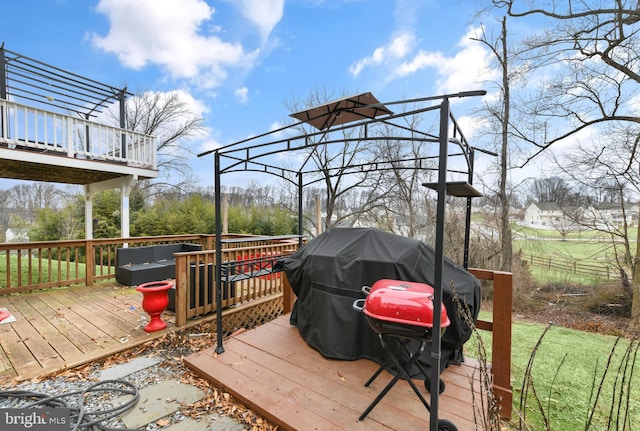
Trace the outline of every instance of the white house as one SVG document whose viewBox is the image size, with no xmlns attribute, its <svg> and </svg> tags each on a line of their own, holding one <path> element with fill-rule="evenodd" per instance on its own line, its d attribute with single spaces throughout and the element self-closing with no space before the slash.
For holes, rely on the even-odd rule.
<svg viewBox="0 0 640 431">
<path fill-rule="evenodd" d="M 621 227 L 625 221 L 629 225 L 637 225 L 639 212 L 639 204 L 625 203 L 625 210 L 624 214 L 620 203 L 603 203 L 603 204 L 595 205 L 591 207 L 587 210 L 585 215 L 596 224 L 606 226 Z"/>
<path fill-rule="evenodd" d="M 524 225 L 540 228 L 553 228 L 554 224 L 560 221 L 564 218 L 563 212 L 559 205 L 555 202 L 534 202 L 529 204 L 525 210 L 523 219 Z"/>
<path fill-rule="evenodd" d="M 29 240 L 28 234 L 29 228 L 8 228 L 5 233 L 6 242 L 28 242 Z"/>
</svg>

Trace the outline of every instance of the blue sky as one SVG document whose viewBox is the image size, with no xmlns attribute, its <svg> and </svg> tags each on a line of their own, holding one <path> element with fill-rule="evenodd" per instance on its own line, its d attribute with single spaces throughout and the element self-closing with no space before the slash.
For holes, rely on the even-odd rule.
<svg viewBox="0 0 640 431">
<path fill-rule="evenodd" d="M 0 39 L 7 49 L 96 80 L 118 86 L 127 85 L 131 91 L 180 91 L 206 121 L 207 134 L 189 143 L 191 151 L 198 153 L 270 130 L 285 121 L 290 113 L 285 103 L 305 100 L 315 89 L 322 88 L 335 96 L 371 91 L 381 102 L 486 88 L 486 80 L 496 76 L 488 69 L 489 53 L 478 43 L 470 40 L 481 24 L 472 20 L 477 7 L 475 1 L 399 0 L 222 0 L 23 0 L 4 3 L 0 17 Z M 481 106 L 480 99 L 453 105 L 454 114 L 462 120 L 464 133 L 473 139 L 474 121 L 465 111 Z M 194 154 L 191 165 L 205 187 L 212 184 L 211 157 L 198 159 Z"/>
</svg>

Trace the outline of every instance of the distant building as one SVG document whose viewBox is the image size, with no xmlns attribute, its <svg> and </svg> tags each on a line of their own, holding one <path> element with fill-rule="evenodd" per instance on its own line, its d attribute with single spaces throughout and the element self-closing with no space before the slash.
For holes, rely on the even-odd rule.
<svg viewBox="0 0 640 431">
<path fill-rule="evenodd" d="M 27 228 L 8 228 L 5 233 L 6 242 L 28 242 L 29 240 L 28 231 L 30 230 Z"/>
<path fill-rule="evenodd" d="M 625 203 L 625 210 L 624 214 L 620 203 L 603 203 L 590 207 L 586 213 L 590 220 L 592 220 L 594 224 L 606 226 L 612 226 L 617 228 L 623 226 L 625 223 L 630 226 L 636 226 L 638 222 L 639 205 L 636 203 Z"/>
<path fill-rule="evenodd" d="M 577 228 L 579 224 L 585 226 L 592 226 L 601 228 L 612 227 L 621 227 L 625 222 L 630 226 L 637 226 L 640 207 L 637 203 L 626 203 L 624 214 L 620 203 L 606 203 L 590 206 L 586 208 L 571 207 L 561 208 L 556 202 L 534 202 L 529 205 L 524 212 L 523 225 L 539 228 L 556 229 L 559 227 L 566 228 Z"/>
<path fill-rule="evenodd" d="M 533 202 L 525 209 L 523 221 L 524 225 L 541 228 L 553 228 L 555 223 L 561 221 L 564 217 L 563 211 L 556 202 Z"/>
</svg>

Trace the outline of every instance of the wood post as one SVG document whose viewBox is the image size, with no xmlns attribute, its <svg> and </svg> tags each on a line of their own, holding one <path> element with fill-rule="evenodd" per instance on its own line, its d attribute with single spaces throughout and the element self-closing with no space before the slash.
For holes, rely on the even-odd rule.
<svg viewBox="0 0 640 431">
<path fill-rule="evenodd" d="M 94 282 L 96 253 L 94 242 L 90 240 L 86 240 L 85 245 L 86 261 L 85 270 L 86 286 L 92 286 Z"/>
<path fill-rule="evenodd" d="M 175 283 L 176 281 L 175 292 L 175 324 L 177 328 L 185 325 L 187 320 L 187 292 L 188 288 L 187 283 L 187 278 L 188 256 L 184 255 L 176 255 L 176 276 Z"/>
<path fill-rule="evenodd" d="M 283 271 L 281 274 L 282 285 L 283 295 L 283 315 L 291 312 L 293 308 L 294 303 L 296 299 L 296 297 L 292 289 L 285 272 Z"/>
<path fill-rule="evenodd" d="M 493 317 L 492 322 L 478 320 L 476 324 L 477 328 L 492 331 L 492 350 L 491 367 L 493 378 L 493 391 L 498 404 L 500 416 L 505 419 L 510 420 L 512 412 L 511 363 L 512 329 L 512 273 L 478 269 L 468 269 L 477 279 L 493 281 L 494 292 L 493 297 Z"/>
</svg>

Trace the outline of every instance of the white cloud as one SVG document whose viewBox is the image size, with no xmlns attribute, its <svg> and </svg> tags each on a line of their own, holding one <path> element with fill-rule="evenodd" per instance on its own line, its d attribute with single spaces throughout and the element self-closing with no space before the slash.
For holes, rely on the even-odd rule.
<svg viewBox="0 0 640 431">
<path fill-rule="evenodd" d="M 266 41 L 274 27 L 275 27 L 282 17 L 284 9 L 284 0 L 242 0 L 234 4 L 238 4 L 244 16 L 257 27 L 261 35 L 263 41 Z"/>
<path fill-rule="evenodd" d="M 465 137 L 468 141 L 473 142 L 477 138 L 481 136 L 483 131 L 487 131 L 490 126 L 488 121 L 486 118 L 477 116 L 462 116 L 457 119 L 457 123 L 462 131 Z"/>
<path fill-rule="evenodd" d="M 411 75 L 422 69 L 429 67 L 437 68 L 445 62 L 445 58 L 441 54 L 436 52 L 432 53 L 421 50 L 409 61 L 404 62 L 397 67 L 394 72 L 394 75 L 400 77 Z"/>
<path fill-rule="evenodd" d="M 439 76 L 437 80 L 438 93 L 451 93 L 473 89 L 480 87 L 484 81 L 491 79 L 498 73 L 490 68 L 490 53 L 478 42 L 470 39 L 479 33 L 479 28 L 470 28 L 466 34 L 458 41 L 457 45 L 460 49 L 453 57 L 447 57 L 439 52 L 431 52 L 420 50 L 415 57 L 397 67 L 394 73 L 395 76 L 402 77 L 416 73 L 425 68 L 434 68 Z"/>
<path fill-rule="evenodd" d="M 248 99 L 248 89 L 245 85 L 244 87 L 239 88 L 234 91 L 234 94 L 239 101 L 243 104 L 247 103 Z"/>
<path fill-rule="evenodd" d="M 211 21 L 216 11 L 203 0 L 99 0 L 97 11 L 107 16 L 110 26 L 108 34 L 104 36 L 95 34 L 91 35 L 93 44 L 104 51 L 116 54 L 124 66 L 140 70 L 150 63 L 160 65 L 171 77 L 193 79 L 196 84 L 206 88 L 218 87 L 227 78 L 227 69 L 233 67 L 251 67 L 260 51 L 246 52 L 240 43 L 224 41 L 215 34 L 205 34 L 204 23 L 214 28 Z"/>
<path fill-rule="evenodd" d="M 441 93 L 453 93 L 481 87 L 484 82 L 495 77 L 497 72 L 490 68 L 490 53 L 479 43 L 470 39 L 479 33 L 479 28 L 470 28 L 467 32 L 456 44 L 458 50 L 451 56 L 447 56 L 441 52 L 421 49 L 411 54 L 416 44 L 416 37 L 409 32 L 405 32 L 395 37 L 387 44 L 375 49 L 372 54 L 355 62 L 348 71 L 354 76 L 358 76 L 365 68 L 378 68 L 387 81 L 414 75 L 429 68 L 436 73 L 436 92 Z"/>
<path fill-rule="evenodd" d="M 377 66 L 383 64 L 389 60 L 400 59 L 407 55 L 411 50 L 414 44 L 415 38 L 413 34 L 407 33 L 403 33 L 391 40 L 390 43 L 384 46 L 376 48 L 371 55 L 356 61 L 350 68 L 349 70 L 352 75 L 357 76 L 367 67 L 372 66 Z"/>
<path fill-rule="evenodd" d="M 219 142 L 214 139 L 207 139 L 200 144 L 198 151 L 199 154 L 202 153 L 215 150 L 221 147 L 222 146 Z"/>
</svg>

